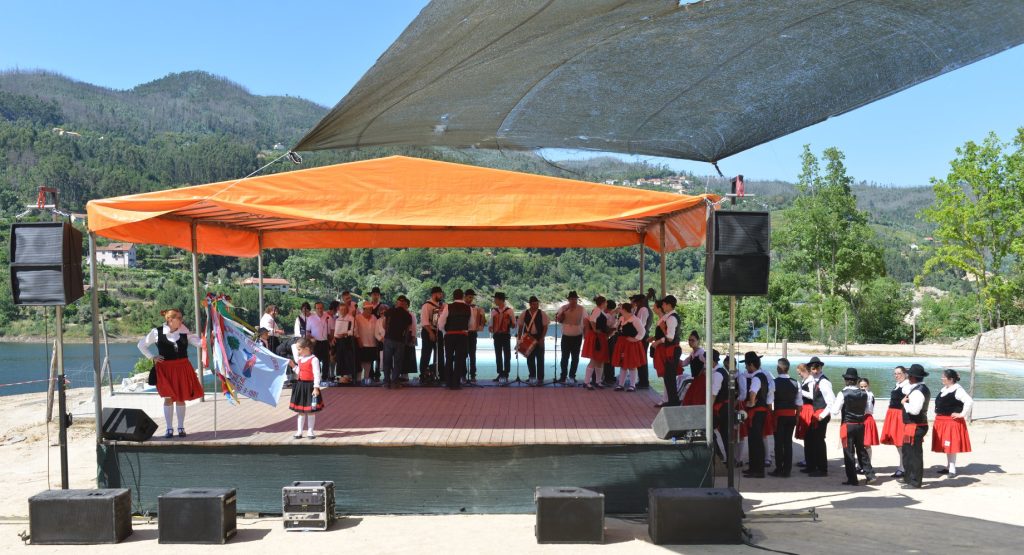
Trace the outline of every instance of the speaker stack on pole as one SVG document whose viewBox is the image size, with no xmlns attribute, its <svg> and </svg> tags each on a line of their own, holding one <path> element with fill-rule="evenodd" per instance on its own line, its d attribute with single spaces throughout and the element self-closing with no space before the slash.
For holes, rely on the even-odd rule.
<svg viewBox="0 0 1024 555">
<path fill-rule="evenodd" d="M 64 387 L 65 381 L 63 358 L 63 307 L 83 296 L 84 292 L 81 263 L 82 255 L 82 233 L 69 224 L 62 222 L 45 222 L 41 223 L 16 223 L 11 226 L 10 257 L 10 276 L 13 299 L 15 306 L 55 306 L 56 354 L 58 374 L 55 386 L 58 392 L 59 414 L 59 436 L 62 489 L 68 489 L 67 433 L 68 417 Z"/>
<path fill-rule="evenodd" d="M 730 330 L 729 351 L 730 365 L 727 369 L 732 379 L 728 380 L 728 422 L 729 438 L 722 438 L 727 446 L 726 462 L 729 488 L 734 487 L 735 455 L 735 392 L 733 381 L 736 375 L 735 330 L 735 314 L 736 296 L 767 296 L 769 283 L 771 221 L 769 212 L 723 211 L 711 211 L 707 224 L 705 282 L 708 293 L 714 296 L 730 296 Z"/>
</svg>

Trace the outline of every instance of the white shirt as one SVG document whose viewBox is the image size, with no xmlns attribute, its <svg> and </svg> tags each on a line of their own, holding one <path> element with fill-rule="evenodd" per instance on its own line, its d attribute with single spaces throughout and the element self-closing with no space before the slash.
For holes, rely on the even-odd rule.
<svg viewBox="0 0 1024 555">
<path fill-rule="evenodd" d="M 866 408 L 867 414 L 873 414 L 874 410 L 875 398 L 872 392 L 867 391 L 868 398 L 867 409 Z"/>
<path fill-rule="evenodd" d="M 377 318 L 371 315 L 368 319 L 362 314 L 358 314 L 354 319 L 355 336 L 360 347 L 377 347 L 377 341 L 375 333 L 377 325 Z"/>
<path fill-rule="evenodd" d="M 335 337 L 344 337 L 353 335 L 354 331 L 354 320 L 352 316 L 348 314 L 337 317 L 335 322 L 334 333 Z"/>
<path fill-rule="evenodd" d="M 671 313 L 660 316 L 658 324 L 659 326 L 663 323 L 665 323 L 665 342 L 674 337 L 678 326 L 678 318 L 673 318 Z"/>
<path fill-rule="evenodd" d="M 260 327 L 269 331 L 271 336 L 279 335 L 284 332 L 279 326 L 273 316 L 266 312 L 261 318 L 260 323 Z"/>
<path fill-rule="evenodd" d="M 317 341 L 322 341 L 328 339 L 328 329 L 327 324 L 329 316 L 326 312 L 322 315 L 317 315 L 315 312 L 310 314 L 310 316 L 306 318 L 306 328 L 307 334 Z"/>
<path fill-rule="evenodd" d="M 303 336 L 302 329 L 303 325 L 301 320 L 305 320 L 305 324 L 306 334 L 304 335 L 309 335 L 309 321 L 315 317 L 315 313 L 311 313 L 308 317 L 301 314 L 296 317 L 294 328 L 294 336 L 298 338 Z"/>
<path fill-rule="evenodd" d="M 481 332 L 484 328 L 483 309 L 475 305 L 469 305 L 471 309 L 468 331 Z"/>
<path fill-rule="evenodd" d="M 809 375 L 800 383 L 801 389 L 801 397 L 809 402 L 813 400 L 813 388 L 814 382 L 813 375 Z M 803 389 L 802 385 L 808 385 L 807 390 Z"/>
<path fill-rule="evenodd" d="M 543 310 L 538 309 L 535 315 L 532 316 L 528 308 L 520 314 L 517 326 L 521 333 L 527 333 L 536 335 L 540 333 L 541 328 L 546 328 L 550 323 L 550 319 Z M 533 318 L 529 329 L 526 329 L 526 322 L 531 317 Z"/>
<path fill-rule="evenodd" d="M 765 380 L 768 388 L 766 395 L 766 403 L 771 407 L 774 403 L 774 379 L 762 368 L 751 374 L 747 373 L 747 377 L 749 384 L 747 394 L 742 398 L 746 401 L 748 397 L 752 394 L 756 395 L 760 390 L 762 380 L 754 379 L 754 377 L 759 374 L 765 376 Z"/>
<path fill-rule="evenodd" d="M 637 329 L 637 336 L 628 336 L 622 335 L 621 337 L 634 342 L 639 341 L 644 335 L 644 330 L 642 322 L 636 314 L 623 317 L 620 321 L 620 328 L 630 323 Z"/>
<path fill-rule="evenodd" d="M 721 390 L 724 380 L 723 376 L 717 369 L 725 369 L 719 364 L 712 372 L 712 381 L 711 388 L 712 398 L 718 395 Z"/>
<path fill-rule="evenodd" d="M 188 342 L 195 347 L 201 345 L 201 339 L 198 335 L 192 334 L 184 324 L 181 324 L 176 332 L 171 332 L 168 326 L 164 323 L 162 330 L 165 336 L 170 342 L 175 343 L 179 340 L 181 334 L 185 334 L 188 338 Z M 149 333 L 138 342 L 138 347 L 141 353 L 148 359 L 152 359 L 159 353 L 153 353 L 149 347 L 158 343 L 159 335 L 155 327 Z"/>
<path fill-rule="evenodd" d="M 438 310 L 441 305 L 440 302 L 436 302 L 431 300 L 422 305 L 420 312 L 420 323 L 424 329 L 433 329 L 432 318 L 433 313 Z"/>
<path fill-rule="evenodd" d="M 965 405 L 959 413 L 966 418 L 970 416 L 973 406 L 973 400 L 963 387 L 959 383 L 955 383 L 950 386 L 945 386 L 940 389 L 939 396 L 943 396 L 952 393 L 958 401 L 962 402 Z"/>
<path fill-rule="evenodd" d="M 702 347 L 698 347 L 698 348 L 690 353 L 686 358 L 681 361 L 681 366 L 686 366 L 690 364 L 694 359 L 697 359 L 706 362 L 705 352 Z"/>
<path fill-rule="evenodd" d="M 640 330 L 647 330 L 650 322 L 651 313 L 649 309 L 644 306 L 640 306 L 634 313 L 640 321 Z"/>
<path fill-rule="evenodd" d="M 583 322 L 586 316 L 586 311 L 582 306 L 577 304 L 575 307 L 571 307 L 568 303 L 559 308 L 556 314 L 556 321 L 561 315 L 562 319 L 563 336 L 579 336 L 583 334 Z"/>
<path fill-rule="evenodd" d="M 923 407 L 925 400 L 925 396 L 920 390 L 916 389 L 917 384 L 912 384 L 907 380 L 908 400 L 904 405 L 905 413 L 912 415 L 919 415 Z"/>
<path fill-rule="evenodd" d="M 832 388 L 831 381 L 819 374 L 820 379 L 817 380 L 817 386 L 827 406 L 822 410 L 818 416 L 819 420 L 824 419 L 828 414 L 829 407 L 833 406 L 836 400 L 836 396 Z M 813 386 L 812 388 L 812 401 L 813 399 Z"/>
</svg>

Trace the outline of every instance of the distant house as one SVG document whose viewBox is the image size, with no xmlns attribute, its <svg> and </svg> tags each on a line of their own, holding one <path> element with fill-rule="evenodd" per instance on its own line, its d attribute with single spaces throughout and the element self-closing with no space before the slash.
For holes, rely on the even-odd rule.
<svg viewBox="0 0 1024 555">
<path fill-rule="evenodd" d="M 119 267 L 132 268 L 136 267 L 137 263 L 136 254 L 136 246 L 132 243 L 111 243 L 105 246 L 97 246 L 96 251 L 97 261 L 99 265 L 115 266 Z"/>
<path fill-rule="evenodd" d="M 283 292 L 289 292 L 290 284 L 287 279 L 279 278 L 263 278 L 264 290 L 273 290 Z M 249 277 L 242 281 L 242 286 L 248 286 L 259 287 L 259 279 L 255 277 Z"/>
</svg>

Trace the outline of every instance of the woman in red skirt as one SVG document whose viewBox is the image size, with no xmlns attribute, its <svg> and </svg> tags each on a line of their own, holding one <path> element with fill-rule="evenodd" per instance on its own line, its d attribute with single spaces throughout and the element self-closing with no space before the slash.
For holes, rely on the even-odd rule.
<svg viewBox="0 0 1024 555">
<path fill-rule="evenodd" d="M 198 335 L 192 334 L 182 322 L 182 311 L 175 308 L 161 311 L 161 315 L 165 318 L 165 324 L 156 326 L 138 343 L 138 347 L 144 356 L 154 361 L 157 380 L 156 386 L 159 395 L 163 398 L 166 427 L 165 438 L 173 437 L 172 417 L 176 407 L 178 436 L 185 437 L 184 421 L 186 401 L 197 399 L 203 397 L 203 389 L 188 358 L 188 344 L 199 347 L 201 341 Z M 155 344 L 158 352 L 154 355 L 150 348 Z"/>
<path fill-rule="evenodd" d="M 807 431 L 809 429 L 814 410 L 807 396 L 811 394 L 812 382 L 810 378 L 810 371 L 804 362 L 797 365 L 797 372 L 799 377 L 801 393 L 803 398 L 803 402 L 799 411 L 795 431 L 795 435 L 796 439 L 804 439 Z"/>
<path fill-rule="evenodd" d="M 899 478 L 903 477 L 904 471 L 902 457 L 902 449 L 904 430 L 903 420 L 904 416 L 904 409 L 903 400 L 906 396 L 909 384 L 907 380 L 906 369 L 902 366 L 898 366 L 892 371 L 896 384 L 890 394 L 890 400 L 881 432 L 880 444 L 896 446 L 899 457 L 899 465 L 892 477 Z"/>
<path fill-rule="evenodd" d="M 646 363 L 646 355 L 643 342 L 644 332 L 643 326 L 638 317 L 631 312 L 631 304 L 627 302 L 619 305 L 619 335 L 612 356 L 612 363 L 620 368 L 620 374 L 615 390 L 635 391 L 638 374 L 638 368 Z M 630 381 L 627 386 L 627 376 Z"/>
<path fill-rule="evenodd" d="M 948 466 L 938 472 L 952 478 L 956 476 L 956 463 L 957 453 L 971 452 L 970 440 L 966 424 L 966 418 L 971 412 L 973 400 L 959 383 L 960 379 L 959 375 L 954 369 L 944 369 L 941 378 L 943 386 L 934 401 L 935 417 L 932 433 L 932 452 L 946 453 Z"/>
<path fill-rule="evenodd" d="M 867 393 L 868 397 L 867 412 L 864 423 L 864 444 L 870 454 L 871 450 L 871 446 L 880 445 L 877 425 L 873 415 L 875 400 L 874 396 L 870 388 L 870 379 L 862 377 L 858 382 L 858 387 Z"/>
<path fill-rule="evenodd" d="M 605 311 L 607 300 L 602 296 L 598 296 L 594 299 L 595 307 L 584 321 L 585 330 L 582 356 L 590 360 L 585 372 L 584 384 L 587 389 L 602 388 L 600 373 L 604 366 L 611 358 L 611 354 L 609 350 L 608 335 L 610 327 Z"/>
</svg>

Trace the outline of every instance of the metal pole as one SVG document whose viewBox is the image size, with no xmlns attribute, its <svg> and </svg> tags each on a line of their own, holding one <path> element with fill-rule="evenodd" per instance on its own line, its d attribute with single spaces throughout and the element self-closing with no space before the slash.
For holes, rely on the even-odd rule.
<svg viewBox="0 0 1024 555">
<path fill-rule="evenodd" d="M 642 232 L 641 231 L 639 249 L 639 286 L 641 294 L 645 292 L 644 285 L 645 249 L 646 230 Z"/>
<path fill-rule="evenodd" d="M 259 315 L 260 319 L 264 313 L 264 286 L 263 263 L 263 232 L 261 231 L 257 234 L 258 240 L 258 252 L 257 256 L 258 274 L 258 295 Z M 273 334 L 273 329 L 269 331 Z"/>
<path fill-rule="evenodd" d="M 728 471 L 728 487 L 734 488 L 735 458 L 736 445 L 734 441 L 735 433 L 735 392 L 731 386 L 736 374 L 735 337 L 735 308 L 736 300 L 735 296 L 730 296 L 729 317 L 729 327 L 730 331 L 729 344 L 729 354 L 730 360 L 729 377 L 729 403 L 728 418 L 729 444 L 727 461 Z"/>
<path fill-rule="evenodd" d="M 89 270 L 90 296 L 92 319 L 92 335 L 93 361 L 95 380 L 94 384 L 95 408 L 95 421 L 96 443 L 100 444 L 102 437 L 102 393 L 101 384 L 103 367 L 100 360 L 100 341 L 98 293 L 96 239 L 95 233 L 89 232 Z M 111 377 L 111 389 L 112 387 L 112 375 Z"/>
<path fill-rule="evenodd" d="M 661 296 L 663 299 L 666 295 L 666 251 L 665 253 L 666 245 L 666 224 L 663 219 L 660 223 L 659 241 L 660 243 L 660 274 Z"/>
<path fill-rule="evenodd" d="M 61 489 L 69 489 L 68 466 L 67 430 L 67 407 L 66 402 L 64 361 L 63 348 L 63 317 L 64 305 L 56 306 L 56 353 L 58 377 L 57 381 L 58 405 L 59 437 L 61 472 Z"/>
<path fill-rule="evenodd" d="M 194 307 L 194 324 L 196 328 L 195 332 L 201 329 L 200 318 L 200 300 L 198 266 L 197 231 L 197 222 L 193 220 L 191 226 L 192 275 L 193 281 Z M 197 359 L 196 370 L 201 386 L 203 383 L 203 374 L 201 353 L 197 349 Z M 205 401 L 205 395 L 201 398 L 201 402 Z"/>
<path fill-rule="evenodd" d="M 713 298 L 710 292 L 706 289 L 705 322 L 705 347 L 706 351 L 705 378 L 705 430 L 709 449 L 713 449 L 714 435 L 712 385 L 713 363 L 712 354 L 714 350 L 713 331 Z M 706 212 L 707 220 L 706 225 L 711 226 L 711 220 L 713 209 L 709 203 Z M 728 438 L 722 438 L 723 444 L 728 449 Z M 711 245 L 705 244 L 706 249 L 711 249 Z M 728 383 L 724 383 L 722 387 L 728 387 Z"/>
</svg>

